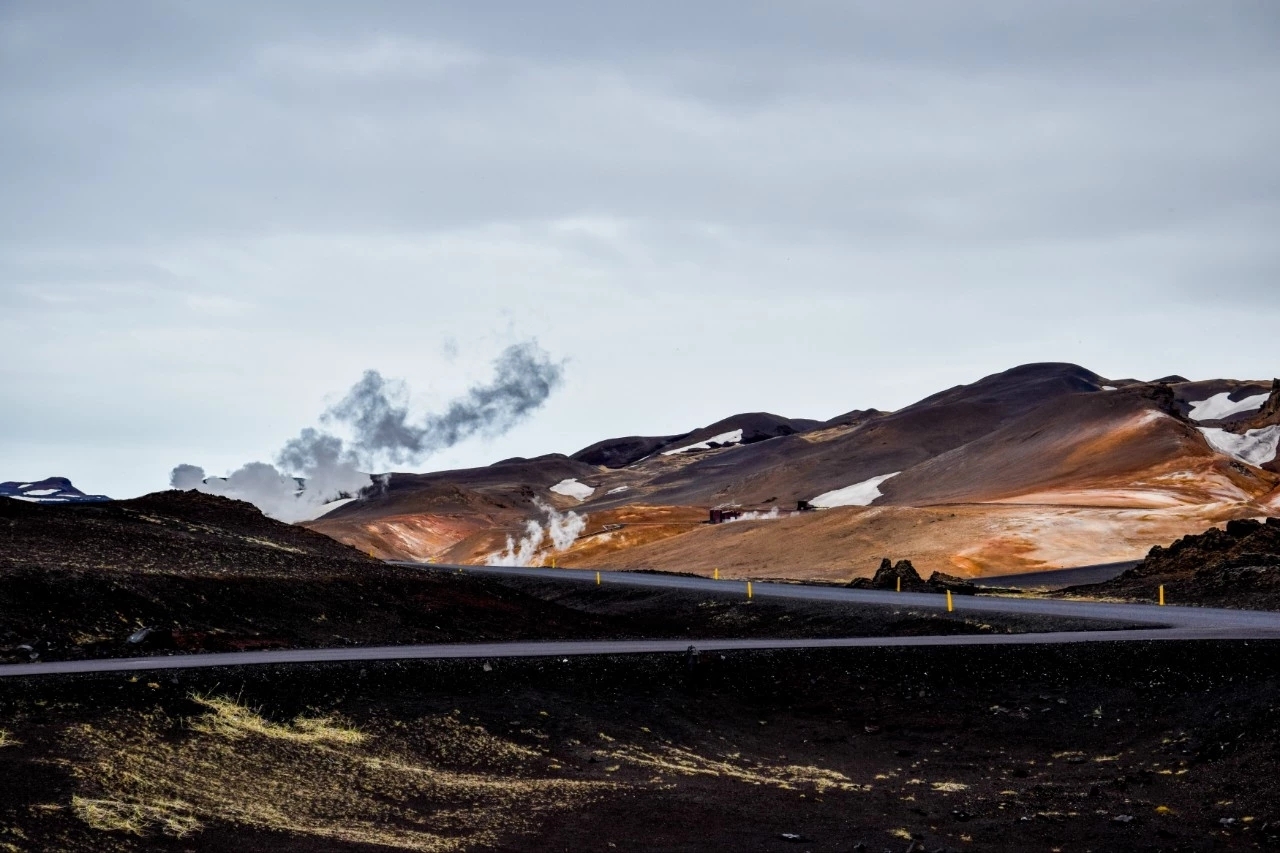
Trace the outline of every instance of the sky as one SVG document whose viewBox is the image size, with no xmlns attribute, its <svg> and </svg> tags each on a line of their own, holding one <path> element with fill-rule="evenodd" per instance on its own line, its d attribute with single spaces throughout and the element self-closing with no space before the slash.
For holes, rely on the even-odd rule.
<svg viewBox="0 0 1280 853">
<path fill-rule="evenodd" d="M 489 375 L 505 347 L 533 338 L 564 367 L 563 383 L 540 410 L 502 437 L 468 439 L 412 468 L 430 471 L 581 448 L 607 436 L 681 433 L 743 410 L 822 419 L 856 408 L 889 409 L 1024 362 L 1073 361 L 1108 377 L 1269 378 L 1280 372 L 1280 6 L 1271 1 L 1021 0 L 593 2 L 58 2 L 7 0 L 0 16 L 0 480 L 68 476 L 82 489 L 123 498 L 162 488 L 179 462 L 217 473 L 273 456 L 371 369 L 406 382 L 416 412 L 436 411 Z"/>
</svg>

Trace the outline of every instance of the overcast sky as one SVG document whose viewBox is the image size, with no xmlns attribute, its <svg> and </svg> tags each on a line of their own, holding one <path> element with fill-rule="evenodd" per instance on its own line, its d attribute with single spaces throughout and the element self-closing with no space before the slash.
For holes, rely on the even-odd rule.
<svg viewBox="0 0 1280 853">
<path fill-rule="evenodd" d="M 945 387 L 1030 361 L 1073 361 L 1110 377 L 1271 378 L 1280 368 L 1280 5 L 1273 0 L 908 2 L 526 2 L 8 2 L 0 15 L 0 480 L 69 475 L 82 489 L 124 497 L 164 487 L 175 463 L 200 464 L 214 474 L 273 454 L 371 367 L 407 381 L 423 411 L 488 378 L 490 361 L 508 344 L 531 337 L 566 363 L 564 385 L 538 414 L 502 439 L 470 441 L 427 461 L 422 469 L 484 464 L 509 456 L 574 451 L 605 436 L 678 433 L 742 410 L 825 418 L 856 407 L 896 408 Z"/>
</svg>

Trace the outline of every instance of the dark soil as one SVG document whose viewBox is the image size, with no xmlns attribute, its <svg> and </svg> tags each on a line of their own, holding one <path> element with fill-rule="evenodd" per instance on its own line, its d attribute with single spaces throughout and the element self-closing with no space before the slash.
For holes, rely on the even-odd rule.
<svg viewBox="0 0 1280 853">
<path fill-rule="evenodd" d="M 748 603 L 739 592 L 709 595 L 569 584 L 530 583 L 388 565 L 312 531 L 275 522 L 248 504 L 193 492 L 167 492 L 132 501 L 70 506 L 42 506 L 0 500 L 0 662 L 130 656 L 160 653 L 502 640 L 607 638 L 863 636 L 929 633 L 977 633 L 1097 627 L 1095 623 L 991 617 L 976 618 L 903 608 L 866 608 L 761 599 Z"/>
<path fill-rule="evenodd" d="M 1104 583 L 1072 587 L 1063 590 L 1065 594 L 1119 597 L 1151 601 L 1163 584 L 1167 603 L 1274 610 L 1280 609 L 1280 518 L 1268 518 L 1264 522 L 1256 520 L 1236 520 L 1228 522 L 1225 529 L 1212 528 L 1204 533 L 1183 537 L 1168 547 L 1155 546 L 1142 561 L 1113 580 Z"/>
<path fill-rule="evenodd" d="M 9 744 L 0 748 L 0 844 L 21 850 L 233 850 L 358 851 L 427 848 L 395 834 L 425 825 L 450 835 L 448 849 L 493 850 L 1126 851 L 1273 850 L 1280 842 L 1280 647 L 1273 643 L 1165 642 L 983 648 L 828 650 L 627 657 L 270 667 L 165 673 L 154 682 L 117 675 L 0 681 L 0 722 Z M 283 730 L 298 716 L 343 721 L 366 740 L 358 747 L 211 730 L 201 696 L 227 696 Z M 74 805 L 86 801 L 188 813 L 199 826 L 180 839 L 158 824 L 96 830 Z M 467 773 L 462 791 L 446 787 L 430 795 L 386 784 L 385 768 L 393 764 L 425 777 Z M 203 756 L 187 790 L 164 788 L 170 771 L 154 754 L 184 750 Z M 265 817 L 249 802 L 218 800 L 222 786 L 245 785 L 246 772 L 263 774 L 262 797 L 280 807 Z M 604 783 L 583 800 L 561 804 L 554 785 Z M 527 818 L 517 827 L 483 833 L 504 811 Z M 502 808 L 489 803 L 485 778 L 507 792 Z M 464 725 L 472 740 L 443 737 Z M 823 772 L 851 784 L 820 785 Z"/>
</svg>

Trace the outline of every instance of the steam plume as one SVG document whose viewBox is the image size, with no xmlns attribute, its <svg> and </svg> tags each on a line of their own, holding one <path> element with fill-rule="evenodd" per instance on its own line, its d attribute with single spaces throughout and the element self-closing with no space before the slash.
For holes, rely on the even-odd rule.
<svg viewBox="0 0 1280 853">
<path fill-rule="evenodd" d="M 350 443 L 337 435 L 308 427 L 284 445 L 273 464 L 250 462 L 223 479 L 208 479 L 201 467 L 183 464 L 174 468 L 169 479 L 173 489 L 193 489 L 250 501 L 270 516 L 289 522 L 315 517 L 325 504 L 341 497 L 355 497 L 375 482 L 364 472 L 386 464 L 417 464 L 434 453 L 477 435 L 500 436 L 541 406 L 562 380 L 563 368 L 533 341 L 508 346 L 495 361 L 493 382 L 471 388 L 441 413 L 430 413 L 415 422 L 409 414 L 405 383 L 384 379 L 378 371 L 368 370 L 341 401 L 322 414 L 322 423 L 343 425 L 350 434 Z"/>
<path fill-rule="evenodd" d="M 534 498 L 534 506 L 547 516 L 545 527 L 536 520 L 531 519 L 525 522 L 525 535 L 517 542 L 511 536 L 507 536 L 505 549 L 490 556 L 489 561 L 490 565 L 509 566 L 529 566 L 544 559 L 546 554 L 540 551 L 545 538 L 550 537 L 552 550 L 557 553 L 567 550 L 586 527 L 588 516 L 571 511 L 561 514 L 544 501 Z"/>
<path fill-rule="evenodd" d="M 758 511 L 750 511 L 742 514 L 736 518 L 732 518 L 726 519 L 726 523 L 738 521 L 767 520 L 773 520 L 781 518 L 788 517 L 793 513 L 782 514 L 776 505 L 766 512 Z"/>
</svg>

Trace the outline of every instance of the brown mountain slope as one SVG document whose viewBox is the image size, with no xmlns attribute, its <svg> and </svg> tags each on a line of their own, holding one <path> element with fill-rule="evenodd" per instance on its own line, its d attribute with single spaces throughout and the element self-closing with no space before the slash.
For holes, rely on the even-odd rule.
<svg viewBox="0 0 1280 853">
<path fill-rule="evenodd" d="M 392 475 L 388 494 L 350 504 L 310 525 L 380 555 L 485 562 L 531 518 L 542 520 L 535 500 L 588 516 L 582 538 L 558 559 L 560 564 L 708 570 L 715 568 L 800 577 L 846 575 L 855 564 L 870 572 L 882 556 L 911 558 L 923 569 L 984 574 L 1137 559 L 1151 546 L 1229 519 L 1264 515 L 1280 510 L 1280 475 L 1217 450 L 1206 439 L 1206 428 L 1242 429 L 1267 413 L 1237 406 L 1269 392 L 1272 383 L 1214 380 L 1210 382 L 1109 380 L 1074 364 L 1029 364 L 941 392 L 894 413 L 859 409 L 821 424 L 762 415 L 737 416 L 653 446 L 601 442 L 590 454 L 648 454 L 620 467 L 558 456 L 437 475 Z M 740 508 L 770 515 L 721 528 L 696 523 L 710 508 Z M 820 497 L 839 508 L 787 519 L 796 504 Z M 549 489 L 569 478 L 586 488 L 575 494 L 554 494 Z M 872 510 L 838 504 L 872 502 Z M 553 554 L 544 548 L 534 560 L 548 561 Z"/>
</svg>

